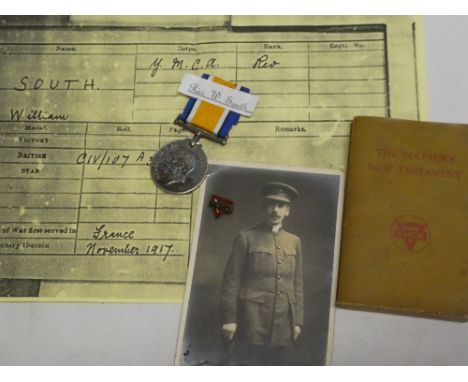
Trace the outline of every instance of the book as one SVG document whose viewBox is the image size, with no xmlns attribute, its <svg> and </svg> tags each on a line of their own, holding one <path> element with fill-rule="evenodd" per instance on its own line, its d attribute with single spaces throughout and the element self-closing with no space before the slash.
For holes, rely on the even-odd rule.
<svg viewBox="0 0 468 382">
<path fill-rule="evenodd" d="M 337 306 L 430 316 L 439 318 L 467 320 L 468 309 L 468 125 L 421 122 L 371 117 L 355 117 L 352 126 L 346 187 L 337 299 Z"/>
</svg>

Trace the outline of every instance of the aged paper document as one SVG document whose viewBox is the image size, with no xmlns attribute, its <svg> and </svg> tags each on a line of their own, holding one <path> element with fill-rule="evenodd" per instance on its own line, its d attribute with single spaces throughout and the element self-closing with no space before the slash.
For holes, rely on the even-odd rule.
<svg viewBox="0 0 468 382">
<path fill-rule="evenodd" d="M 206 72 L 249 87 L 260 99 L 253 117 L 243 117 L 233 131 L 226 147 L 205 141 L 202 145 L 210 159 L 345 170 L 351 119 L 356 115 L 387 116 L 420 120 L 425 111 L 420 20 L 410 17 L 227 17 L 201 20 L 169 19 L 172 24 L 163 24 L 164 20 L 136 25 L 109 23 L 98 18 L 62 26 L 4 27 L 0 29 L 0 246 L 0 295 L 10 300 L 15 297 L 56 300 L 119 300 L 180 301 L 184 290 L 196 194 L 173 196 L 157 190 L 150 176 L 151 157 L 159 147 L 173 140 L 191 135 L 172 123 L 188 99 L 176 92 L 183 75 L 189 72 L 199 75 Z"/>
</svg>

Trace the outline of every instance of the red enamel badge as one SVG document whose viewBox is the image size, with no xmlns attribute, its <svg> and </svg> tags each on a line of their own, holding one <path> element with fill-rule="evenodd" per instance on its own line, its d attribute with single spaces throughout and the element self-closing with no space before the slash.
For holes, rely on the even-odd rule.
<svg viewBox="0 0 468 382">
<path fill-rule="evenodd" d="M 213 210 L 214 215 L 217 220 L 220 217 L 224 214 L 232 214 L 233 212 L 233 207 L 234 203 L 230 200 L 213 194 L 211 197 L 209 205 Z"/>
</svg>

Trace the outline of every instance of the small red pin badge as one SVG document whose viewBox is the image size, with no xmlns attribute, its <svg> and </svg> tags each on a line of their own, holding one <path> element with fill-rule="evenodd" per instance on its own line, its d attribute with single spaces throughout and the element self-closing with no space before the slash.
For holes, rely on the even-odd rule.
<svg viewBox="0 0 468 382">
<path fill-rule="evenodd" d="M 224 214 L 232 214 L 233 212 L 233 207 L 234 203 L 230 200 L 213 194 L 211 197 L 209 205 L 213 210 L 214 215 L 217 220 L 220 217 Z"/>
</svg>

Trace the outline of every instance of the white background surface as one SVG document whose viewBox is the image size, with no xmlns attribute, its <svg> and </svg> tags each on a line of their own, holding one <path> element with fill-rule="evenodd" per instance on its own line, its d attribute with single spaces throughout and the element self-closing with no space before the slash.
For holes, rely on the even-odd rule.
<svg viewBox="0 0 468 382">
<path fill-rule="evenodd" d="M 108 304 L 10 303 L 0 305 L 0 365 L 169 365 L 173 363 L 180 313 L 180 305 L 154 304 Z M 468 365 L 468 324 L 404 316 L 337 309 L 335 331 L 334 365 Z M 468 123 L 468 17 L 425 17 L 426 67 L 429 97 L 429 119 L 435 121 Z"/>
</svg>

